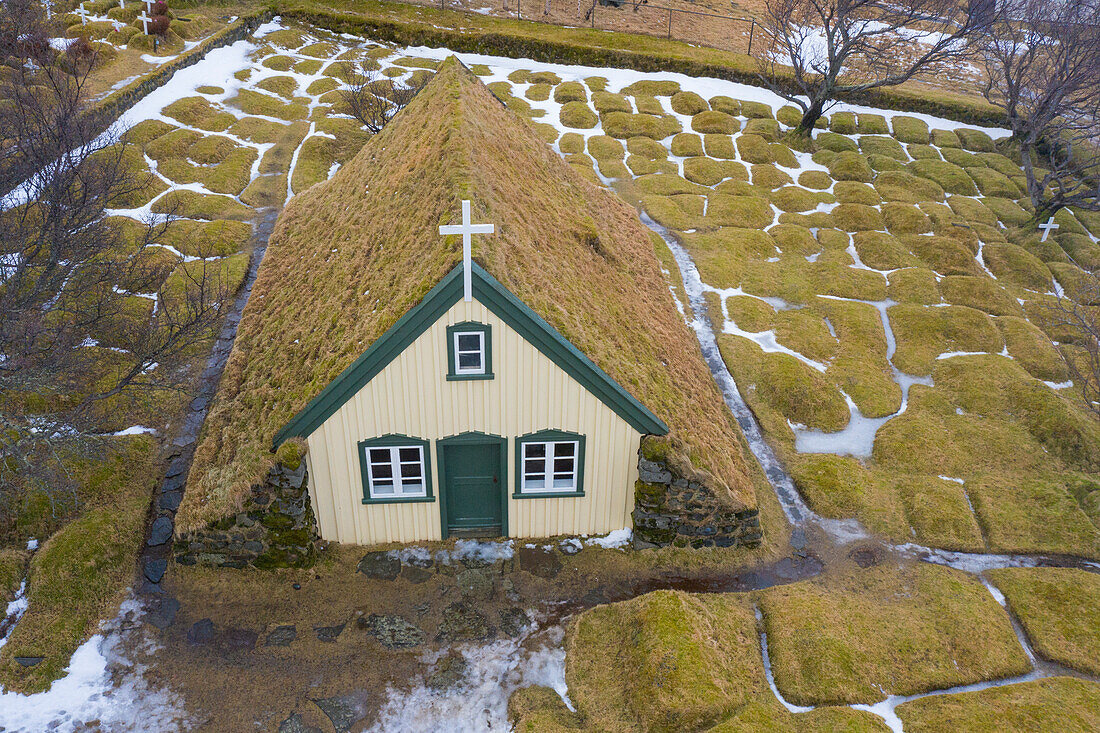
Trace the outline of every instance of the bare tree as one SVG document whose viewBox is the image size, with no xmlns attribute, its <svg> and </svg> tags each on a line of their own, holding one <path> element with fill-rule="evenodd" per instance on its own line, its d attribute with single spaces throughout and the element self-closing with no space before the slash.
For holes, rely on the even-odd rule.
<svg viewBox="0 0 1100 733">
<path fill-rule="evenodd" d="M 218 264 L 200 260 L 177 270 L 150 246 L 163 232 L 168 216 L 125 230 L 107 215 L 147 183 L 133 168 L 134 155 L 86 106 L 88 76 L 96 61 L 95 48 L 77 41 L 62 53 L 48 44 L 51 30 L 34 0 L 8 0 L 0 8 L 0 56 L 6 63 L 0 74 L 0 191 L 8 192 L 0 203 L 0 440 L 0 516 L 11 517 L 8 505 L 29 489 L 43 491 L 52 499 L 74 495 L 64 457 L 100 446 L 112 412 L 123 411 L 156 391 L 180 388 L 185 372 L 180 366 L 213 332 L 225 294 Z"/>
<path fill-rule="evenodd" d="M 394 115 L 408 104 L 424 85 L 420 77 L 414 74 L 409 84 L 400 83 L 391 78 L 379 75 L 377 71 L 362 65 L 348 64 L 343 68 L 347 86 L 341 90 L 342 99 L 349 113 L 357 119 L 372 133 L 377 133 Z"/>
<path fill-rule="evenodd" d="M 1096 418 L 1100 420 L 1100 273 L 1084 273 L 1075 286 L 1073 298 L 1061 296 L 1044 310 L 1043 317 L 1046 325 L 1058 332 L 1067 334 L 1072 338 L 1071 342 L 1062 345 L 1061 352 L 1074 385 L 1080 392 L 1086 404 Z"/>
<path fill-rule="evenodd" d="M 840 97 L 905 82 L 927 69 L 971 55 L 968 40 L 983 33 L 992 23 L 990 12 L 968 13 L 957 0 L 904 0 L 898 3 L 883 3 L 878 0 L 767 0 L 764 15 L 759 21 L 766 39 L 758 56 L 759 76 L 770 89 L 800 108 L 804 114 L 796 130 L 807 136 L 820 116 Z"/>
<path fill-rule="evenodd" d="M 1100 26 L 1100 0 L 1008 0 L 1005 19 L 980 47 L 989 79 L 982 92 L 991 103 L 1005 111 L 1013 142 L 1018 145 L 1036 221 L 1040 221 L 1066 205 L 1100 211 Z"/>
</svg>

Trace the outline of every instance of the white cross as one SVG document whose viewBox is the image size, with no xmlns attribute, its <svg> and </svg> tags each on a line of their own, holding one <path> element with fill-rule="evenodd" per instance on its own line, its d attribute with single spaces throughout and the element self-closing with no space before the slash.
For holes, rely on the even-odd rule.
<svg viewBox="0 0 1100 733">
<path fill-rule="evenodd" d="M 491 234 L 495 232 L 494 224 L 472 224 L 470 207 L 471 203 L 469 200 L 462 200 L 462 225 L 439 225 L 439 234 L 444 235 L 461 234 L 463 238 L 464 300 L 468 302 L 472 300 L 471 266 L 471 234 Z"/>
<path fill-rule="evenodd" d="M 1049 234 L 1051 230 L 1055 230 L 1060 228 L 1058 224 L 1056 224 L 1053 216 L 1044 224 L 1040 224 L 1038 228 L 1043 230 L 1043 234 L 1040 242 L 1046 242 Z"/>
<path fill-rule="evenodd" d="M 125 9 L 125 5 L 124 4 L 125 0 L 119 0 L 119 5 L 120 9 Z"/>
<path fill-rule="evenodd" d="M 151 6 L 157 1 L 155 0 L 143 0 L 144 3 L 146 7 L 146 12 L 151 12 Z"/>
<path fill-rule="evenodd" d="M 143 33 L 148 36 L 148 24 L 152 19 L 145 14 L 143 10 L 137 19 L 141 21 L 143 25 Z"/>
<path fill-rule="evenodd" d="M 81 2 L 76 12 L 82 19 L 82 25 L 86 25 L 87 17 L 89 13 L 84 7 L 84 3 Z"/>
</svg>

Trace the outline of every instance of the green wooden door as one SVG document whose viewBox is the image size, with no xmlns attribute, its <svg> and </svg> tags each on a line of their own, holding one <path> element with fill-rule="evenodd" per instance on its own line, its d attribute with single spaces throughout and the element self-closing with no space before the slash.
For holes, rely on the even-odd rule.
<svg viewBox="0 0 1100 733">
<path fill-rule="evenodd" d="M 504 486 L 501 466 L 501 447 L 492 443 L 465 443 L 444 446 L 446 519 L 448 534 L 453 536 L 480 537 L 501 536 L 503 527 L 502 512 Z"/>
</svg>

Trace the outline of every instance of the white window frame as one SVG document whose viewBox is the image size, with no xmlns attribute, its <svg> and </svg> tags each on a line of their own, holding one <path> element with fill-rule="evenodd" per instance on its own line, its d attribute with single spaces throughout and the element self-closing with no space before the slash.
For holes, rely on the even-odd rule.
<svg viewBox="0 0 1100 733">
<path fill-rule="evenodd" d="M 522 444 L 520 474 L 520 493 L 527 494 L 554 493 L 569 493 L 577 491 L 580 469 L 580 444 L 578 440 L 536 441 L 527 441 Z M 554 485 L 557 479 L 553 465 L 556 446 L 568 444 L 573 445 L 573 469 L 569 486 L 560 486 Z M 543 460 L 542 478 L 543 486 L 528 486 L 527 462 L 529 461 Z M 528 449 L 532 446 L 544 446 L 544 457 L 528 458 Z"/>
<path fill-rule="evenodd" d="M 370 499 L 395 499 L 427 498 L 428 480 L 423 445 L 408 444 L 391 446 L 364 446 L 367 469 Z M 392 484 L 392 493 L 376 493 L 375 484 L 374 466 L 389 465 L 391 469 L 391 478 L 377 480 Z M 407 465 L 417 464 L 420 468 L 419 489 L 406 491 L 404 478 L 401 473 L 402 464 Z M 418 453 L 418 461 L 402 461 L 400 451 L 415 449 Z M 372 451 L 389 451 L 389 463 L 373 460 Z"/>
<path fill-rule="evenodd" d="M 486 358 L 485 347 L 486 343 L 485 332 L 480 330 L 473 330 L 469 331 L 454 331 L 452 347 L 454 354 L 454 375 L 484 375 L 486 371 Z M 479 365 L 475 368 L 463 368 L 460 363 L 460 355 L 465 354 L 472 354 L 477 353 L 479 357 Z M 479 345 L 477 350 L 460 350 L 459 345 L 462 336 L 477 336 Z"/>
</svg>

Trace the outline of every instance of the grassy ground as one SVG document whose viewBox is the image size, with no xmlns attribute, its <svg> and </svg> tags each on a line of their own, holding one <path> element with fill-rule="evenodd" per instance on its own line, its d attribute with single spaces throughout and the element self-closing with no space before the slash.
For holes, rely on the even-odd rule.
<svg viewBox="0 0 1100 733">
<path fill-rule="evenodd" d="M 1056 568 L 1009 568 L 989 571 L 989 577 L 1005 595 L 1010 608 L 1020 622 L 1036 650 L 1041 656 L 1093 676 L 1100 675 L 1100 577 L 1093 573 L 1081 570 Z"/>
<path fill-rule="evenodd" d="M 50 537 L 33 556 L 29 571 L 27 592 L 28 610 L 0 652 L 0 687 L 25 692 L 45 690 L 64 671 L 75 648 L 94 632 L 100 620 L 114 613 L 124 588 L 132 581 L 135 561 L 141 546 L 150 494 L 157 475 L 156 446 L 152 437 L 117 438 L 104 457 L 73 459 L 70 470 L 79 478 L 84 504 L 79 515 Z M 37 666 L 26 668 L 14 662 L 14 657 L 45 657 Z"/>
<path fill-rule="evenodd" d="M 777 687 L 794 704 L 874 703 L 887 694 L 904 695 L 1019 674 L 1029 670 L 1027 658 L 1016 639 L 1007 616 L 981 584 L 965 573 L 938 566 L 919 564 L 900 568 L 887 566 L 770 589 L 760 595 Z"/>
<path fill-rule="evenodd" d="M 796 353 L 766 353 L 742 335 L 719 335 L 722 353 L 764 429 L 813 509 L 829 517 L 854 517 L 895 541 L 915 541 L 949 549 L 1100 555 L 1100 536 L 1090 494 L 1099 488 L 1100 425 L 1089 418 L 1076 389 L 1049 387 L 1067 378 L 1061 352 L 1072 353 L 1072 336 L 1050 328 L 1042 315 L 1055 274 L 1067 284 L 1076 275 L 1069 256 L 1100 248 L 1095 220 L 1062 211 L 1062 230 L 1045 244 L 1026 226 L 1029 216 L 1015 154 L 976 130 L 933 130 L 916 118 L 837 112 L 820 135 L 811 159 L 797 157 L 781 138 L 784 128 L 766 106 L 717 96 L 709 100 L 668 80 L 609 91 L 601 78 L 543 80 L 533 98 L 531 81 L 518 71 L 491 83 L 495 92 L 544 128 L 541 97 L 567 96 L 571 105 L 587 104 L 600 123 L 580 134 L 565 126 L 548 134 L 575 167 L 615 178 L 618 191 L 677 234 L 697 262 L 703 281 L 713 289 L 742 288 L 737 296 L 708 295 L 717 328 L 773 335 L 778 344 Z M 890 367 L 932 382 L 912 387 L 907 411 L 879 428 L 870 457 L 798 453 L 791 424 L 830 432 L 849 424 L 846 393 L 865 417 L 887 417 L 899 411 L 902 395 Z M 886 334 L 877 308 L 857 301 L 886 300 L 897 350 L 888 361 Z M 731 134 L 695 131 L 701 113 L 717 112 Z M 778 309 L 761 298 L 779 298 L 787 303 Z M 991 173 L 1009 182 L 994 188 Z"/>
<path fill-rule="evenodd" d="M 998 688 L 947 696 L 932 696 L 898 706 L 897 713 L 908 732 L 919 733 L 953 730 L 964 730 L 976 733 L 1023 733 L 1040 730 L 1055 730 L 1077 733 L 1096 730 L 1100 725 L 1100 684 L 1073 678 L 1055 677 Z"/>
</svg>

